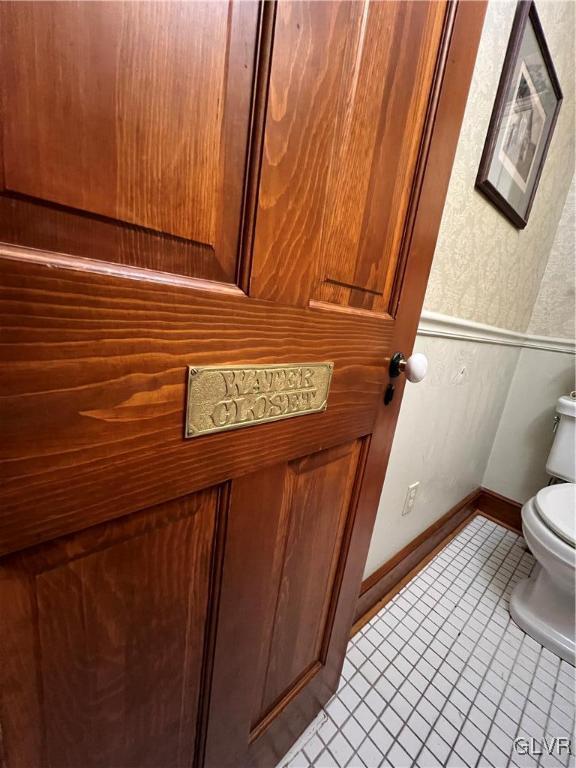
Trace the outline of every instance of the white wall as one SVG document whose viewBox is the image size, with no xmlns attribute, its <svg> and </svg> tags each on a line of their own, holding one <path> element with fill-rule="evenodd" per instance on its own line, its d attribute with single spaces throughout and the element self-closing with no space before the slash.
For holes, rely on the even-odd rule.
<svg viewBox="0 0 576 768">
<path fill-rule="evenodd" d="M 369 575 L 458 502 L 481 484 L 493 439 L 519 352 L 518 348 L 465 341 L 418 336 L 414 350 L 425 353 L 431 363 L 429 376 L 416 386 L 407 383 L 364 576 Z M 414 509 L 407 515 L 401 516 L 408 485 L 420 481 Z"/>
<path fill-rule="evenodd" d="M 560 395 L 567 394 L 576 388 L 574 368 L 575 357 L 570 354 L 534 349 L 522 349 L 495 437 L 483 482 L 483 486 L 523 503 L 548 483 L 549 478 L 545 470 L 546 461 L 553 439 L 553 424 L 556 401 Z"/>
<path fill-rule="evenodd" d="M 532 317 L 536 334 L 562 337 L 573 325 L 573 275 L 567 274 L 574 263 L 574 248 L 567 243 L 573 220 L 568 212 L 559 223 L 574 171 L 575 155 L 575 112 L 574 31 L 576 3 L 556 0 L 538 3 L 538 11 L 564 93 L 564 100 L 527 227 L 518 231 L 473 188 L 516 7 L 515 0 L 490 0 L 456 155 L 424 307 L 435 312 L 523 334 L 529 331 Z M 537 467 L 544 467 L 550 442 L 549 419 L 559 393 L 570 390 L 565 366 L 575 359 L 567 355 L 460 339 L 418 337 L 415 348 L 429 355 L 430 379 L 416 386 L 407 384 L 364 576 L 368 576 L 472 490 L 483 484 L 521 501 L 543 478 Z M 408 484 L 421 481 L 415 508 L 407 517 L 401 515 Z"/>
<path fill-rule="evenodd" d="M 548 482 L 545 466 L 553 438 L 552 429 L 555 403 L 558 397 L 576 389 L 575 360 L 573 355 L 550 351 L 523 349 L 510 387 L 505 406 L 495 438 L 483 483 L 487 487 L 522 503 Z M 575 339 L 576 299 L 576 176 L 572 181 L 556 233 L 528 327 L 528 334 Z"/>
</svg>

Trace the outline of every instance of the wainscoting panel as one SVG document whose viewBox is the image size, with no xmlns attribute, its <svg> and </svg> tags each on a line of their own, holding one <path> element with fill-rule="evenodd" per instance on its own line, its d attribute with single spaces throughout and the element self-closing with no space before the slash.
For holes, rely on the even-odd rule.
<svg viewBox="0 0 576 768">
<path fill-rule="evenodd" d="M 482 485 L 484 473 L 520 350 L 515 347 L 482 343 L 468 340 L 417 336 L 414 350 L 425 354 L 429 361 L 428 377 L 416 386 L 407 384 L 364 575 L 365 579 L 470 493 Z M 402 515 L 408 485 L 420 482 L 414 508 L 408 515 Z"/>
</svg>

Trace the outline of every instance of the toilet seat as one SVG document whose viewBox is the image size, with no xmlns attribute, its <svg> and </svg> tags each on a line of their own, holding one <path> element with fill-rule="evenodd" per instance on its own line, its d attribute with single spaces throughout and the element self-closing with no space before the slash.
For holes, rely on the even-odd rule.
<svg viewBox="0 0 576 768">
<path fill-rule="evenodd" d="M 557 536 L 572 547 L 576 547 L 576 485 L 572 483 L 564 483 L 546 487 L 540 490 L 535 496 L 535 506 L 539 516 L 545 525 Z"/>
<path fill-rule="evenodd" d="M 571 510 L 572 520 L 575 513 L 574 505 L 575 483 L 545 487 L 522 507 L 522 527 L 524 539 L 536 562 L 529 577 L 518 582 L 512 591 L 509 604 L 511 617 L 521 629 L 546 648 L 572 665 L 576 665 L 576 638 L 574 629 L 576 625 L 576 547 L 564 539 L 574 529 L 566 526 L 566 509 Z M 552 523 L 557 530 L 562 525 L 563 537 L 553 530 Z"/>
</svg>

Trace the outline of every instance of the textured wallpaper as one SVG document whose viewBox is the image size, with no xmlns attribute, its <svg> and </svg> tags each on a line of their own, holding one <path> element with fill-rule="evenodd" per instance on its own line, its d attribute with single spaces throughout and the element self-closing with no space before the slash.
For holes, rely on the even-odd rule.
<svg viewBox="0 0 576 768">
<path fill-rule="evenodd" d="M 523 332 L 527 330 L 573 173 L 575 161 L 574 135 L 575 131 L 574 104 L 575 83 L 574 66 L 574 33 L 576 4 L 570 1 L 537 0 L 537 7 L 564 94 L 564 100 L 527 227 L 520 232 L 474 189 L 474 185 L 516 6 L 515 0 L 490 0 L 462 128 L 425 302 L 425 309 Z M 555 336 L 562 336 L 568 320 L 557 317 L 545 332 Z M 551 285 L 547 295 L 548 312 L 556 289 Z M 566 260 L 559 256 L 558 270 L 566 269 Z M 541 332 L 546 322 L 535 319 Z"/>
<path fill-rule="evenodd" d="M 567 338 L 575 338 L 576 292 L 576 189 L 575 178 L 573 178 L 553 244 L 534 307 L 528 329 L 531 334 Z"/>
</svg>

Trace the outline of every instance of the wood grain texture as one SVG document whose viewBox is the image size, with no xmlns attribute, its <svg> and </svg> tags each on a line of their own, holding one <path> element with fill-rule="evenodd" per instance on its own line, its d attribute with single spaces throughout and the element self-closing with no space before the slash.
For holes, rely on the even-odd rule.
<svg viewBox="0 0 576 768">
<path fill-rule="evenodd" d="M 217 493 L 208 491 L 73 536 L 0 561 L 0 595 L 3 617 L 0 633 L 3 661 L 1 666 L 0 713 L 2 720 L 5 764 L 11 766 L 86 766 L 90 768 L 181 766 L 190 764 L 194 748 Z"/>
<path fill-rule="evenodd" d="M 383 312 L 388 309 L 427 107 L 445 13 L 444 2 L 395 3 L 294 3 L 286 1 L 279 4 L 277 25 L 281 30 L 280 45 L 274 49 L 253 267 L 251 295 L 306 305 L 311 299 Z"/>
<path fill-rule="evenodd" d="M 475 61 L 487 2 L 470 0 L 451 7 L 444 31 L 425 130 L 425 140 L 420 152 L 417 186 L 414 192 L 415 204 L 409 230 L 405 235 L 406 253 L 391 348 L 409 355 L 413 346 L 447 190 L 455 151 Z M 361 582 L 403 393 L 404 382 L 397 379 L 395 398 L 389 406 L 380 404 L 367 459 L 349 551 L 348 578 L 343 581 L 344 596 L 341 620 L 352 626 Z M 341 655 L 345 653 L 347 638 L 342 638 Z"/>
<path fill-rule="evenodd" d="M 4 195 L 0 200 L 1 239 L 31 246 L 215 279 L 235 280 L 258 15 L 256 2 L 220 3 L 8 2 L 2 4 Z"/>
<path fill-rule="evenodd" d="M 283 721 L 287 724 L 296 716 L 303 727 L 320 705 L 329 688 L 326 678 L 327 663 L 334 664 L 331 652 L 332 627 L 347 550 L 347 533 L 353 523 L 355 482 L 362 467 L 360 442 L 356 441 L 240 478 L 232 483 L 226 555 L 223 576 L 212 698 L 215 712 L 220 714 L 209 723 L 206 766 L 271 765 L 281 757 L 295 735 L 294 724 L 286 729 L 276 723 L 280 712 L 292 710 L 291 717 Z M 236 644 L 236 654 L 224 652 L 232 641 Z M 245 626 L 245 616 L 250 616 L 249 626 Z"/>
<path fill-rule="evenodd" d="M 278 588 L 261 702 L 254 721 L 254 726 L 277 704 L 285 697 L 308 669 L 317 662 L 323 663 L 323 648 L 326 638 L 326 626 L 337 566 L 339 560 L 353 482 L 357 472 L 359 444 L 353 443 L 306 457 L 289 465 L 282 496 L 288 508 L 280 540 L 283 552 L 282 565 L 278 575 Z M 303 570 L 302 563 L 308 566 Z"/>
<path fill-rule="evenodd" d="M 356 318 L 272 305 L 235 295 L 205 293 L 181 287 L 93 274 L 0 258 L 0 310 L 3 326 L 0 350 L 4 364 L 1 407 L 4 429 L 0 529 L 0 551 L 7 552 L 232 478 L 282 459 L 290 459 L 366 434 L 371 431 L 375 409 L 383 388 L 390 324 L 370 317 L 359 322 Z M 331 360 L 335 367 L 327 411 L 297 419 L 187 441 L 183 439 L 187 365 L 310 361 Z"/>
<path fill-rule="evenodd" d="M 437 545 L 456 530 L 464 521 L 469 519 L 474 513 L 480 497 L 480 489 L 475 489 L 407 545 L 362 582 L 354 619 L 355 625 L 361 625 L 363 617 L 368 615 L 376 604 L 398 583 L 414 568 L 435 549 Z"/>
<path fill-rule="evenodd" d="M 521 516 L 522 504 L 498 493 L 485 488 L 481 488 L 477 504 L 479 510 L 504 526 L 509 528 L 517 533 L 522 534 L 522 518 Z"/>
<path fill-rule="evenodd" d="M 389 408 L 381 406 L 390 355 L 399 349 L 408 354 L 414 338 L 478 40 L 485 4 L 415 4 L 293 3 L 281 0 L 276 18 L 271 10 L 250 16 L 255 6 L 233 3 L 206 61 L 225 59 L 221 103 L 212 106 L 208 136 L 220 135 L 219 158 L 207 158 L 219 179 L 203 187 L 204 171 L 184 183 L 205 191 L 207 208 L 179 216 L 153 200 L 143 214 L 127 179 L 110 196 L 151 222 L 144 226 L 8 192 L 9 230 L 19 245 L 69 251 L 72 257 L 15 247 L 0 248 L 3 382 L 0 403 L 7 441 L 3 447 L 0 532 L 2 558 L 0 652 L 15 663 L 2 666 L 0 722 L 7 736 L 9 768 L 55 764 L 78 728 L 72 749 L 94 743 L 86 712 L 93 712 L 97 738 L 91 760 L 112 763 L 116 752 L 127 765 L 157 758 L 157 765 L 187 764 L 195 727 L 197 766 L 272 766 L 336 690 L 403 388 Z M 327 412 L 188 441 L 183 440 L 187 365 L 319 361 L 335 362 Z M 333 199 L 346 203 L 342 186 L 334 185 L 335 159 L 348 166 L 351 192 L 369 214 L 361 227 L 366 246 L 354 240 L 347 267 L 329 283 L 347 299 L 318 300 L 318 281 L 330 276 L 321 265 Z M 394 128 L 384 118 L 372 134 L 379 101 L 409 111 L 404 160 L 397 169 L 399 196 L 382 197 L 377 173 L 367 181 L 349 161 L 356 143 L 372 149 Z M 362 274 L 364 294 L 381 289 L 376 266 L 394 281 L 389 314 L 348 295 L 337 279 Z M 124 37 L 140 59 L 146 46 L 137 35 L 148 14 L 181 13 L 179 4 L 121 10 L 132 19 Z M 162 233 L 154 222 L 176 222 L 217 234 L 196 253 L 179 251 L 189 236 Z M 61 721 L 69 686 L 82 705 L 64 721 L 62 739 L 53 721 L 43 726 L 45 685 L 52 709 Z M 383 233 L 366 225 L 385 199 L 408 207 Z M 182 607 L 190 586 L 182 574 L 195 572 L 190 557 L 202 567 L 192 599 L 211 605 L 194 613 L 193 625 Z M 258 190 L 259 208 L 223 220 L 219 201 L 240 193 L 250 208 Z M 214 501 L 198 530 L 199 514 L 180 514 L 179 498 L 203 498 L 206 493 Z M 402 230 L 396 266 L 372 246 Z M 73 20 L 106 11 L 73 3 L 54 9 Z M 155 714 L 146 693 L 158 688 L 160 676 L 172 693 Z M 132 638 L 147 671 L 121 667 Z M 23 203 L 57 214 L 57 221 L 39 215 L 27 226 Z M 179 48 L 153 60 L 161 82 Z M 98 38 L 93 72 L 115 71 L 113 60 L 104 65 Z M 199 73 L 208 40 L 189 50 Z M 117 246 L 109 226 L 139 234 Z M 163 257 L 187 277 L 142 269 L 162 266 Z M 139 84 L 129 110 L 138 116 L 145 89 Z M 254 284 L 248 278 L 254 216 Z M 287 248 L 260 248 L 279 233 Z M 79 218 L 105 227 L 95 239 Z M 63 656 L 76 660 L 71 674 L 64 681 Z M 233 240 L 240 243 L 241 263 L 227 253 Z M 127 536 L 118 533 L 138 519 L 147 522 Z M 124 685 L 129 706 L 122 711 L 117 687 Z M 230 173 L 225 170 L 230 142 L 236 142 Z M 229 285 L 239 275 L 250 296 Z M 88 597 L 96 607 L 87 617 L 80 610 Z M 220 266 L 205 274 L 212 250 Z M 258 284 L 259 257 L 269 259 Z M 142 168 L 156 168 L 157 158 L 144 158 Z M 106 718 L 107 695 L 112 705 L 114 724 Z M 25 34 L 17 49 L 27 51 L 31 40 Z M 73 108 L 94 102 L 90 91 Z M 166 106 L 170 90 L 153 98 Z M 59 48 L 67 41 L 65 30 L 58 29 Z M 42 664 L 30 664 L 42 645 Z M 267 130 L 258 138 L 258 113 Z M 86 199 L 99 201 L 98 184 Z M 251 120 L 250 142 L 241 127 Z M 166 253 L 156 237 L 171 241 Z M 265 158 L 260 180 L 259 146 Z M 333 253 L 345 253 L 335 237 Z M 210 15 L 207 8 L 181 11 Z M 140 677 L 147 688 L 137 696 Z M 36 176 L 45 185 L 44 167 Z"/>
</svg>

